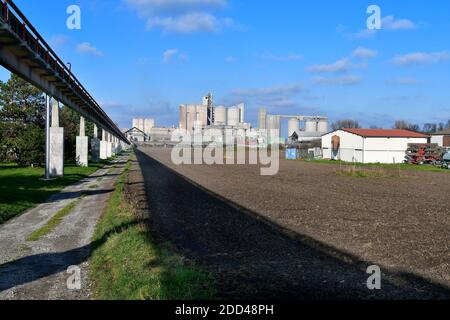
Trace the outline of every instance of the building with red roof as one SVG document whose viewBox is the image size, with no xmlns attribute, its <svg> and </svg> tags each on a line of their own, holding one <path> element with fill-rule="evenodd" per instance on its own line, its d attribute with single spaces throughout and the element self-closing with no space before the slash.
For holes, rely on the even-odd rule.
<svg viewBox="0 0 450 320">
<path fill-rule="evenodd" d="M 441 147 L 450 147 L 450 128 L 432 134 L 431 142 L 434 143 L 438 144 Z"/>
<path fill-rule="evenodd" d="M 347 162 L 370 163 L 402 163 L 405 159 L 408 144 L 415 143 L 428 143 L 430 136 L 420 133 L 407 130 L 391 129 L 339 129 L 322 136 L 322 143 L 323 155 L 325 159 L 341 160 Z"/>
</svg>

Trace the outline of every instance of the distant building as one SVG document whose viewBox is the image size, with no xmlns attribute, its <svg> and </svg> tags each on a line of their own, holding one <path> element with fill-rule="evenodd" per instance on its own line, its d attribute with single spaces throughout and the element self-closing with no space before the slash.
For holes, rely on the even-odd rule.
<svg viewBox="0 0 450 320">
<path fill-rule="evenodd" d="M 132 127 L 136 128 L 142 131 L 148 135 L 150 134 L 151 129 L 155 127 L 155 123 L 154 119 L 148 119 L 138 118 L 134 118 L 133 121 Z"/>
<path fill-rule="evenodd" d="M 431 141 L 431 143 L 435 143 L 439 145 L 441 147 L 450 147 L 450 128 L 439 132 L 432 134 Z"/>
<path fill-rule="evenodd" d="M 204 97 L 201 104 L 181 104 L 179 108 L 179 128 L 188 132 L 193 133 L 196 129 L 199 130 L 209 127 L 215 127 L 216 129 L 220 127 L 229 127 L 233 128 L 240 127 L 244 128 L 249 127 L 249 124 L 244 123 L 245 115 L 245 108 L 244 104 L 241 104 L 227 108 L 223 106 L 214 106 L 211 95 Z"/>
<path fill-rule="evenodd" d="M 147 141 L 154 142 L 171 142 L 172 138 L 172 135 L 175 130 L 175 128 L 151 128 L 149 136 L 149 140 Z"/>
<path fill-rule="evenodd" d="M 145 142 L 167 142 L 171 140 L 172 134 L 175 130 L 175 128 L 171 128 L 155 127 L 155 119 L 133 119 L 133 128 L 125 132 L 130 136 L 130 141 L 142 143 Z"/>
<path fill-rule="evenodd" d="M 341 160 L 346 162 L 369 163 L 403 163 L 409 144 L 415 143 L 420 144 L 428 142 L 429 136 L 424 134 L 405 130 L 362 129 L 341 129 L 329 133 L 322 136 L 322 146 L 324 159 Z"/>
<path fill-rule="evenodd" d="M 149 136 L 143 131 L 136 127 L 134 127 L 128 130 L 124 133 L 128 140 L 133 143 L 143 143 L 148 141 L 149 140 Z"/>
</svg>

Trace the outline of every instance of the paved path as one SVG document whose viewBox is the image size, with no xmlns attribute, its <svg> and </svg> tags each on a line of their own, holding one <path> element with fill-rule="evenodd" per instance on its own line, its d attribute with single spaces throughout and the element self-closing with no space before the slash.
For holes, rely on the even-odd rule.
<svg viewBox="0 0 450 320">
<path fill-rule="evenodd" d="M 90 176 L 54 195 L 47 202 L 0 226 L 0 299 L 89 299 L 90 291 L 87 275 L 91 240 L 97 221 L 104 209 L 111 194 L 114 189 L 116 180 L 125 167 L 127 156 L 121 156 L 111 165 L 107 166 Z M 25 241 L 29 235 L 46 224 L 58 211 L 79 198 L 84 195 L 74 208 L 53 231 L 36 242 Z M 69 290 L 66 283 L 70 275 L 66 270 L 71 266 L 77 266 L 81 269 L 82 290 Z"/>
</svg>

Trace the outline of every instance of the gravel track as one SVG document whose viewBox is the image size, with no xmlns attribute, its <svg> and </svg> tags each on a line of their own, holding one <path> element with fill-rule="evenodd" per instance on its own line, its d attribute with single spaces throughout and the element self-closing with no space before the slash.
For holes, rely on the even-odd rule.
<svg viewBox="0 0 450 320">
<path fill-rule="evenodd" d="M 11 220 L 0 227 L 0 300 L 88 300 L 91 294 L 88 276 L 89 265 L 87 260 L 91 251 L 91 241 L 96 224 L 104 209 L 111 194 L 114 190 L 117 177 L 123 169 L 127 157 L 121 157 L 111 166 L 107 166 L 90 176 L 54 195 L 46 202 Z M 25 241 L 29 235 L 43 226 L 60 210 L 79 197 L 85 195 L 74 208 L 52 232 L 35 242 Z M 81 290 L 69 290 L 66 283 L 70 275 L 66 272 L 69 266 L 79 266 L 81 273 Z"/>
</svg>

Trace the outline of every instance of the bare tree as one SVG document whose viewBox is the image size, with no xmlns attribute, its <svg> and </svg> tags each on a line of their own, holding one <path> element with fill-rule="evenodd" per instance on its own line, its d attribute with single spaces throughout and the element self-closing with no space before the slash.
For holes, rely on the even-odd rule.
<svg viewBox="0 0 450 320">
<path fill-rule="evenodd" d="M 438 128 L 437 124 L 431 123 L 425 123 L 423 127 L 423 132 L 429 133 L 433 133 L 437 132 Z"/>
<path fill-rule="evenodd" d="M 344 120 L 339 120 L 333 123 L 332 126 L 333 130 L 346 129 L 356 128 L 360 128 L 359 122 L 355 120 L 349 119 L 342 119 Z"/>
<path fill-rule="evenodd" d="M 409 122 L 403 120 L 399 120 L 395 122 L 394 129 L 408 130 L 413 131 L 418 131 L 420 130 L 420 126 L 416 124 L 413 124 Z"/>
</svg>

